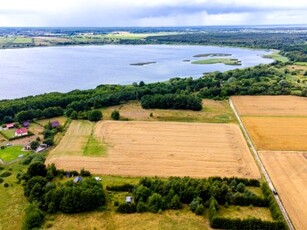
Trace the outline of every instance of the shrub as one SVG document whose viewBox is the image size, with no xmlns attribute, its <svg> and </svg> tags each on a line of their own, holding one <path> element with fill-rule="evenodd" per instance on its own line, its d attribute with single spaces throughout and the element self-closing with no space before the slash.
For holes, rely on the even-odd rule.
<svg viewBox="0 0 307 230">
<path fill-rule="evenodd" d="M 42 225 L 44 218 L 44 213 L 39 209 L 37 204 L 30 204 L 26 209 L 26 213 L 22 229 L 27 230 L 38 228 Z"/>
<path fill-rule="evenodd" d="M 4 185 L 5 188 L 9 187 L 9 185 L 10 184 L 6 183 Z"/>
<path fill-rule="evenodd" d="M 4 180 L 0 177 L 0 184 L 3 183 Z"/>
<path fill-rule="evenodd" d="M 123 203 L 119 205 L 116 211 L 120 213 L 135 213 L 136 211 L 136 207 L 134 203 Z"/>
<path fill-rule="evenodd" d="M 136 211 L 139 213 L 145 212 L 148 211 L 148 207 L 147 206 L 144 202 L 140 201 L 140 203 L 139 201 L 136 207 Z"/>
<path fill-rule="evenodd" d="M 135 185 L 130 184 L 126 183 L 122 185 L 109 185 L 105 188 L 107 188 L 107 190 L 112 191 L 130 192 L 132 192 L 134 190 L 135 186 Z"/>
<path fill-rule="evenodd" d="M 196 208 L 201 204 L 202 204 L 202 199 L 199 197 L 197 197 L 192 200 L 192 201 L 189 205 L 190 210 L 193 212 L 195 212 Z"/>
<path fill-rule="evenodd" d="M 80 176 L 87 177 L 87 176 L 91 176 L 91 175 L 90 171 L 86 170 L 83 168 L 80 170 Z"/>
<path fill-rule="evenodd" d="M 114 110 L 111 115 L 111 118 L 114 120 L 119 120 L 120 119 L 120 115 L 119 111 L 115 110 Z"/>
<path fill-rule="evenodd" d="M 156 213 L 161 209 L 163 210 L 164 209 L 164 205 L 162 197 L 160 194 L 155 193 L 151 195 L 148 199 L 148 207 L 150 212 Z"/>
<path fill-rule="evenodd" d="M 88 119 L 88 120 L 93 121 L 97 121 L 101 120 L 103 116 L 102 115 L 101 111 L 99 110 L 93 110 L 89 111 L 87 115 Z"/>
<path fill-rule="evenodd" d="M 5 171 L 1 173 L 0 176 L 1 177 L 7 177 L 11 175 L 12 173 L 8 171 Z"/>
<path fill-rule="evenodd" d="M 195 211 L 195 214 L 198 215 L 202 215 L 204 213 L 205 209 L 203 205 L 204 204 L 199 204 L 201 205 L 198 205 Z"/>
</svg>

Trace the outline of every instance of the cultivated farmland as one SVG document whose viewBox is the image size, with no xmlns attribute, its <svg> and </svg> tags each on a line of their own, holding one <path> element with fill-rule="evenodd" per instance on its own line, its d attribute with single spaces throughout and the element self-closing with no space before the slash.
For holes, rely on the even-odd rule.
<svg viewBox="0 0 307 230">
<path fill-rule="evenodd" d="M 307 116 L 307 97 L 287 96 L 232 96 L 231 99 L 235 105 L 236 109 L 240 116 Z"/>
<path fill-rule="evenodd" d="M 307 224 L 306 218 L 307 214 L 307 184 L 306 180 L 307 176 L 307 121 L 307 98 L 292 96 L 237 96 L 231 98 L 252 140 L 259 152 L 260 157 L 273 182 L 282 201 L 296 229 L 307 229 Z"/>
<path fill-rule="evenodd" d="M 307 153 L 302 152 L 268 151 L 260 151 L 259 153 L 264 164 L 279 193 L 286 208 L 296 229 L 299 230 L 307 229 L 307 194 L 306 196 L 307 188 Z"/>
<path fill-rule="evenodd" d="M 292 151 L 301 150 L 307 150 L 307 117 L 242 117 L 242 121 L 244 122 L 245 126 L 257 149 L 262 150 L 294 150 Z"/>
<path fill-rule="evenodd" d="M 83 167 L 97 174 L 107 174 L 133 176 L 185 176 L 198 177 L 219 176 L 256 178 L 260 178 L 260 173 L 251 155 L 240 130 L 238 126 L 233 124 L 213 124 L 191 123 L 163 122 L 116 122 L 108 121 L 100 122 L 93 128 L 93 135 L 100 143 L 104 143 L 107 147 L 107 152 L 105 156 L 99 157 L 92 157 L 83 156 L 84 149 L 92 132 L 90 123 L 79 121 L 73 121 L 62 141 L 48 156 L 47 163 L 55 163 L 57 167 L 69 170 L 75 169 L 79 169 Z"/>
</svg>

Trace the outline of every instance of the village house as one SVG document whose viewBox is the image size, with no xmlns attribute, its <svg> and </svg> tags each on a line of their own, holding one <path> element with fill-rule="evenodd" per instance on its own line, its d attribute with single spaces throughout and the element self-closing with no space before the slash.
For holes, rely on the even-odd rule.
<svg viewBox="0 0 307 230">
<path fill-rule="evenodd" d="M 15 127 L 15 123 L 8 123 L 7 125 L 6 123 L 6 128 L 9 129 L 14 128 Z"/>
<path fill-rule="evenodd" d="M 52 120 L 51 125 L 52 128 L 56 128 L 60 126 L 60 125 L 59 121 L 55 120 L 57 121 L 53 121 Z"/>
<path fill-rule="evenodd" d="M 28 135 L 28 129 L 26 128 L 18 128 L 17 130 L 16 128 L 15 135 L 16 136 L 23 136 Z"/>
<path fill-rule="evenodd" d="M 25 121 L 24 123 L 23 121 L 23 127 L 28 128 L 30 126 L 30 122 L 29 121 Z"/>
</svg>

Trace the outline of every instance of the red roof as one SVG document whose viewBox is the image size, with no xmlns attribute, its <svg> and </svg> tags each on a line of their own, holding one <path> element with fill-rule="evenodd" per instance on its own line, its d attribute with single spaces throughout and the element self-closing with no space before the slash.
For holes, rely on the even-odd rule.
<svg viewBox="0 0 307 230">
<path fill-rule="evenodd" d="M 28 129 L 26 128 L 20 128 L 18 129 L 14 132 L 18 135 L 27 134 L 28 133 Z"/>
<path fill-rule="evenodd" d="M 5 125 L 7 126 L 5 127 L 10 128 L 12 128 L 16 125 L 13 123 L 9 123 Z"/>
</svg>

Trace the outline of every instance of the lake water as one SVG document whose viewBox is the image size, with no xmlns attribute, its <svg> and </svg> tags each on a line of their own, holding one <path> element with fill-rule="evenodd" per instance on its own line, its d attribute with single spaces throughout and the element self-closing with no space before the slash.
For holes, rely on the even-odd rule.
<svg viewBox="0 0 307 230">
<path fill-rule="evenodd" d="M 93 88 L 101 84 L 130 84 L 133 82 L 138 82 L 142 80 L 147 83 L 152 82 L 164 81 L 174 77 L 200 77 L 203 73 L 215 71 L 225 71 L 237 68 L 243 68 L 272 62 L 271 59 L 262 58 L 262 55 L 270 53 L 268 51 L 239 48 L 204 46 L 160 45 L 142 45 L 138 46 L 126 45 L 106 45 L 104 46 L 73 46 L 32 48 L 0 50 L 0 99 L 9 99 L 55 91 L 60 92 L 67 92 L 76 89 L 86 89 Z M 242 61 L 242 66 L 231 66 L 222 64 L 200 65 L 191 64 L 190 62 L 183 62 L 183 60 L 197 60 L 206 58 L 193 58 L 194 55 L 205 53 L 228 53 L 233 55 L 225 58 L 237 58 Z M 129 64 L 141 62 L 156 62 L 155 64 L 140 66 L 133 66 Z"/>
</svg>

